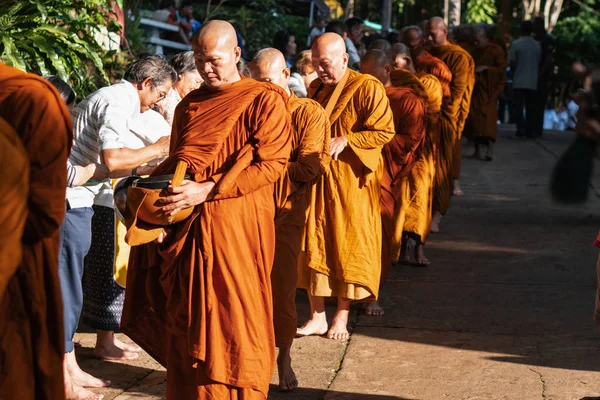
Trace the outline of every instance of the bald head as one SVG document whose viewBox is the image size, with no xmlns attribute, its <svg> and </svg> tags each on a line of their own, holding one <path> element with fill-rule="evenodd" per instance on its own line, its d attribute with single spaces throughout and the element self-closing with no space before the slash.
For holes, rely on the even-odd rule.
<svg viewBox="0 0 600 400">
<path fill-rule="evenodd" d="M 428 40 L 430 44 L 436 47 L 442 46 L 447 44 L 448 27 L 444 21 L 441 17 L 433 17 L 427 22 L 426 27 L 426 35 Z"/>
<path fill-rule="evenodd" d="M 339 34 L 329 32 L 320 36 L 314 43 L 312 47 L 312 55 L 313 65 L 318 76 L 325 85 L 335 85 L 341 80 L 347 69 L 348 57 L 343 39 Z"/>
<path fill-rule="evenodd" d="M 288 79 L 290 75 L 284 56 L 280 51 L 274 48 L 267 48 L 259 51 L 255 56 L 249 66 L 250 72 L 252 78 L 259 81 L 272 83 L 278 85 L 289 93 Z"/>
<path fill-rule="evenodd" d="M 413 57 L 418 57 L 423 50 L 424 40 L 424 34 L 422 30 L 419 26 L 413 25 L 402 29 L 399 36 L 399 41 L 405 44 L 411 49 L 411 53 Z"/>
<path fill-rule="evenodd" d="M 411 51 L 409 47 L 403 43 L 395 43 L 390 52 L 390 56 L 394 69 L 397 70 L 405 69 L 410 71 L 414 73 L 415 72 L 412 58 Z"/>
<path fill-rule="evenodd" d="M 240 76 L 236 66 L 241 56 L 241 50 L 238 45 L 236 32 L 234 28 L 229 22 L 218 20 L 213 20 L 203 25 L 192 40 L 192 46 L 198 70 L 207 87 L 214 89 L 239 80 Z"/>
<path fill-rule="evenodd" d="M 384 84 L 385 87 L 391 85 L 389 76 L 392 68 L 388 54 L 378 49 L 368 50 L 361 60 L 360 67 L 361 72 L 363 73 L 372 75 Z"/>
<path fill-rule="evenodd" d="M 391 45 L 387 40 L 383 39 L 378 39 L 374 41 L 368 46 L 368 50 L 380 50 L 387 53 L 391 48 Z"/>
</svg>

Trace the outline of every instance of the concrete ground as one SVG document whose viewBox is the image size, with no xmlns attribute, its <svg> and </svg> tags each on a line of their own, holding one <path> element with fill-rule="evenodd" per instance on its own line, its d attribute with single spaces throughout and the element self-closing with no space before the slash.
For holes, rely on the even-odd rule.
<svg viewBox="0 0 600 400">
<path fill-rule="evenodd" d="M 593 190 L 585 205 L 567 206 L 554 203 L 549 196 L 548 183 L 553 166 L 572 138 L 569 133 L 547 132 L 543 139 L 534 141 L 514 140 L 510 128 L 504 127 L 500 133 L 493 163 L 464 159 L 461 181 L 465 196 L 453 199 L 451 210 L 442 222 L 442 233 L 430 236 L 426 253 L 433 263 L 429 268 L 395 267 L 380 299 L 386 313 L 383 317 L 366 317 L 357 307 L 352 316 L 352 336 L 347 342 L 334 342 L 318 336 L 296 340 L 293 351 L 294 363 L 301 387 L 293 393 L 281 394 L 273 387 L 269 399 L 384 400 L 391 399 L 430 400 L 451 399 L 574 400 L 589 396 L 600 396 L 600 334 L 591 319 L 596 285 L 595 268 L 598 251 L 591 245 L 600 227 L 600 200 Z M 136 362 L 112 363 L 92 359 L 93 334 L 83 333 L 76 336 L 81 345 L 76 351 L 84 369 L 113 382 L 111 389 L 99 390 L 108 399 L 162 399 L 165 395 L 166 372 L 145 354 Z M 300 322 L 309 316 L 306 298 L 302 293 L 298 297 Z M 600 189 L 600 179 L 596 179 L 595 187 Z"/>
</svg>

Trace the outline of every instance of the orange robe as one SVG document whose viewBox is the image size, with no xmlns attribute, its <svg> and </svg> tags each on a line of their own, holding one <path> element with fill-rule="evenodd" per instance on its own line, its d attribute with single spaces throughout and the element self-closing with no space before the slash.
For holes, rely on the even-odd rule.
<svg viewBox="0 0 600 400">
<path fill-rule="evenodd" d="M 273 319 L 277 347 L 290 347 L 297 331 L 297 317 L 295 299 L 298 276 L 298 260 L 301 248 L 301 243 L 306 223 L 306 214 L 310 201 L 310 193 L 311 187 L 324 169 L 328 167 L 329 159 L 330 124 L 324 109 L 313 100 L 298 97 L 292 92 L 288 105 L 292 119 L 293 132 L 292 143 L 292 153 L 285 173 L 275 186 L 275 200 L 278 207 L 275 220 L 276 236 L 275 259 L 271 276 L 273 296 Z"/>
<path fill-rule="evenodd" d="M 16 271 L 1 266 L 1 281 L 8 282 L 0 303 L 0 359 L 3 366 L 0 370 L 0 392 L 2 397 L 8 399 L 64 399 L 62 360 L 64 353 L 63 312 L 58 272 L 59 229 L 64 217 L 67 170 L 67 160 L 72 140 L 72 123 L 69 111 L 54 87 L 47 81 L 37 76 L 0 64 L 0 115 L 16 132 L 29 158 L 29 178 L 27 212 L 22 240 L 22 258 Z"/>
<path fill-rule="evenodd" d="M 171 140 L 170 156 L 154 171 L 154 175 L 173 173 L 177 162 L 186 161 L 195 182 L 216 181 L 214 197 L 196 207 L 190 217 L 178 224 L 171 225 L 167 242 L 160 245 L 150 241 L 160 233 L 161 228 L 146 225 L 130 214 L 128 218 L 128 240 L 130 244 L 147 242 L 131 249 L 121 329 L 167 368 L 167 397 L 171 399 L 219 399 L 223 398 L 266 399 L 275 360 L 275 343 L 272 314 L 272 296 L 270 276 L 275 252 L 275 205 L 273 199 L 273 185 L 283 173 L 291 152 L 292 127 L 287 109 L 287 94 L 276 86 L 245 78 L 214 91 L 202 87 L 185 97 L 176 109 Z M 140 199 L 128 197 L 128 208 L 134 211 Z M 247 153 L 251 159 L 240 169 L 236 169 Z"/>
<path fill-rule="evenodd" d="M 474 70 L 475 66 L 474 61 L 470 54 L 461 47 L 455 44 L 449 43 L 443 46 L 431 48 L 432 55 L 441 59 L 449 68 L 452 73 L 452 81 L 450 86 L 451 94 L 451 99 L 442 107 L 442 115 L 441 126 L 442 140 L 453 138 L 453 148 L 452 165 L 450 173 L 452 179 L 458 179 L 460 174 L 462 147 L 460 141 L 464 127 L 470 108 L 471 97 L 475 81 Z M 443 214 L 447 211 L 447 208 L 438 210 Z M 452 188 L 449 187 L 449 194 Z"/>
<path fill-rule="evenodd" d="M 465 134 L 477 140 L 490 140 L 495 141 L 497 133 L 497 105 L 498 97 L 504 88 L 506 81 L 506 75 L 507 59 L 504 50 L 499 46 L 495 44 L 491 44 L 484 49 L 475 48 L 471 53 L 475 61 L 476 67 L 483 66 L 487 66 L 486 70 L 474 73 L 476 81 L 473 91 L 471 103 L 470 113 L 465 125 Z"/>
<path fill-rule="evenodd" d="M 455 136 L 452 129 L 441 130 L 441 121 L 439 121 L 440 128 L 438 128 L 439 136 L 437 143 L 435 155 L 435 175 L 434 180 L 432 209 L 443 214 L 448 210 L 452 191 L 451 178 L 451 172 L 454 153 Z M 425 51 L 425 55 L 415 58 L 415 68 L 419 74 L 431 74 L 437 78 L 442 87 L 443 99 L 443 108 L 448 107 L 451 96 L 450 86 L 452 81 L 452 73 L 446 64 L 438 58 L 433 56 Z M 446 118 L 442 114 L 440 118 Z"/>
<path fill-rule="evenodd" d="M 299 263 L 299 286 L 315 296 L 335 296 L 355 300 L 375 299 L 378 294 L 381 269 L 381 220 L 380 209 L 381 181 L 383 174 L 382 147 L 394 138 L 393 117 L 383 85 L 373 77 L 348 70 L 348 78 L 330 117 L 332 138 L 344 136 L 348 139 L 348 145 L 339 156 L 338 161 L 332 160 L 328 171 L 312 188 L 310 209 L 307 223 L 304 262 Z M 314 80 L 309 89 L 309 97 L 326 107 L 335 87 L 323 85 L 320 80 Z"/>
<path fill-rule="evenodd" d="M 421 157 L 421 149 L 425 139 L 425 105 L 418 82 L 416 87 L 409 85 L 403 85 L 406 75 L 412 75 L 409 71 L 392 71 L 392 86 L 386 88 L 394 118 L 394 123 L 396 135 L 392 141 L 384 146 L 383 152 L 385 169 L 382 183 L 381 200 L 381 213 L 383 238 L 382 247 L 382 263 L 381 286 L 386 282 L 391 264 L 397 261 L 400 255 L 403 232 L 411 197 L 410 175 Z"/>
</svg>

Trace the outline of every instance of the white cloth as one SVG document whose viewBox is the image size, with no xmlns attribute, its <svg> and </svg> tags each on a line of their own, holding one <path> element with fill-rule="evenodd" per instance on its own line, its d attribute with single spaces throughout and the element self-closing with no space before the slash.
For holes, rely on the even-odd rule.
<svg viewBox="0 0 600 400">
<path fill-rule="evenodd" d="M 574 129 L 576 125 L 577 120 L 576 115 L 578 111 L 579 107 L 575 101 L 571 100 L 567 105 L 568 118 L 568 122 L 567 126 L 572 129 Z"/>
<path fill-rule="evenodd" d="M 345 39 L 346 51 L 349 57 L 348 64 L 348 65 L 351 69 L 355 69 L 353 65 L 361 63 L 360 62 L 360 57 L 356 48 L 354 44 L 351 39 L 347 38 Z"/>
<path fill-rule="evenodd" d="M 301 75 L 297 71 L 291 74 L 288 80 L 288 85 L 291 90 L 295 93 L 297 97 L 303 98 L 307 97 L 307 89 Z"/>
<path fill-rule="evenodd" d="M 564 111 L 559 111 L 557 114 L 557 125 L 556 129 L 560 131 L 565 131 L 568 125 L 569 116 L 567 110 L 562 110 Z"/>
<path fill-rule="evenodd" d="M 546 130 L 551 130 L 555 129 L 556 125 L 558 122 L 558 118 L 556 113 L 554 109 L 546 109 L 545 111 L 544 109 L 544 114 L 543 129 Z"/>
<path fill-rule="evenodd" d="M 541 61 L 541 48 L 539 42 L 532 37 L 528 36 L 519 38 L 512 43 L 508 53 L 508 60 L 512 63 L 517 64 L 513 72 L 513 89 L 524 89 L 537 90 L 537 85 L 540 61 Z"/>
</svg>

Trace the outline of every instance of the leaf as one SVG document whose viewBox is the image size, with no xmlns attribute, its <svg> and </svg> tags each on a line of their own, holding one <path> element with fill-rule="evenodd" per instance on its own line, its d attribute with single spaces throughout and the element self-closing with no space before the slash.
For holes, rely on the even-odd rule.
<svg viewBox="0 0 600 400">
<path fill-rule="evenodd" d="M 57 74 L 61 79 L 66 80 L 68 79 L 68 74 L 66 70 L 65 65 L 63 61 L 58 55 L 51 45 L 50 46 L 45 38 L 40 35 L 32 35 L 31 40 L 33 41 L 33 45 L 44 53 L 50 61 L 55 69 Z"/>
<path fill-rule="evenodd" d="M 7 36 L 2 37 L 2 42 L 4 45 L 4 50 L 2 54 L 2 61 L 6 64 L 14 67 L 24 71 L 28 71 L 27 70 L 25 62 L 19 53 L 14 43 L 13 39 Z"/>
</svg>

